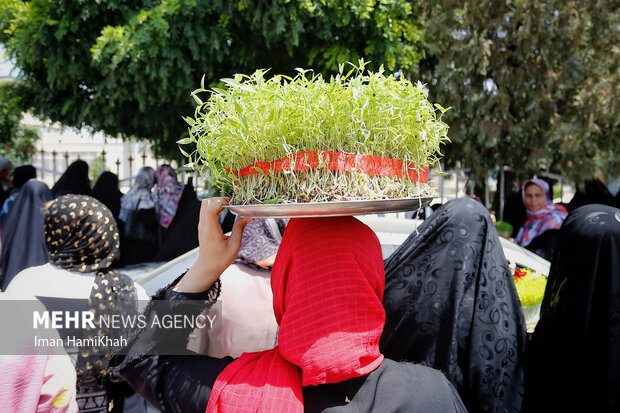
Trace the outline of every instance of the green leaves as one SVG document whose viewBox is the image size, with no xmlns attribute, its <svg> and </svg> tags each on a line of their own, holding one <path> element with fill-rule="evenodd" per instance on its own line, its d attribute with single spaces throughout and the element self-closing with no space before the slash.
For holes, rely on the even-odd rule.
<svg viewBox="0 0 620 413">
<path fill-rule="evenodd" d="M 441 143 L 447 140 L 448 127 L 439 117 L 448 110 L 439 105 L 433 106 L 426 98 L 427 92 L 421 84 L 414 84 L 404 79 L 395 80 L 393 76 L 364 70 L 368 63 L 360 59 L 357 65 L 347 64 L 352 69 L 344 75 L 345 66 L 340 65 L 340 73 L 327 79 L 311 70 L 297 69 L 298 75 L 292 78 L 279 75 L 266 79 L 261 69 L 250 75 L 235 75 L 234 79 L 222 79 L 227 89 L 214 91 L 194 112 L 194 118 L 187 120 L 191 137 L 182 142 L 198 142 L 199 156 L 204 163 L 215 163 L 219 169 L 225 167 L 234 172 L 258 161 L 270 162 L 305 151 L 331 151 L 353 153 L 406 160 L 420 166 L 428 166 L 437 160 Z M 251 198 L 244 198 L 244 193 L 259 201 L 266 199 L 251 191 L 250 186 L 239 189 L 239 178 L 229 174 L 214 174 L 212 184 L 225 184 L 237 189 L 237 196 L 249 203 Z M 286 186 L 280 176 L 269 175 L 268 179 L 275 185 Z M 295 180 L 294 171 L 287 171 L 286 180 Z M 201 88 L 191 93 L 194 97 L 205 92 Z M 258 167 L 253 168 L 265 176 L 265 171 Z M 211 153 L 200 148 L 211 148 Z M 243 177 L 241 185 L 248 181 Z"/>
<path fill-rule="evenodd" d="M 186 144 L 192 143 L 196 141 L 191 137 L 186 137 L 188 138 L 184 138 L 177 141 L 176 143 L 181 145 Z"/>
<path fill-rule="evenodd" d="M 276 73 L 293 74 L 295 66 L 314 67 L 316 72 L 325 74 L 335 71 L 339 62 L 365 56 L 375 68 L 384 63 L 388 70 L 415 66 L 419 58 L 419 32 L 408 1 L 402 0 L 386 2 L 341 0 L 327 1 L 276 1 L 240 0 L 223 1 L 169 0 L 143 1 L 111 0 L 92 2 L 10 0 L 0 3 L 0 39 L 22 73 L 22 84 L 14 89 L 23 97 L 23 108 L 66 125 L 79 127 L 85 124 L 109 134 L 150 139 L 157 153 L 178 158 L 177 141 L 185 134 L 187 123 L 181 118 L 203 102 L 188 97 L 200 80 L 200 90 L 224 90 L 225 85 L 246 93 L 252 93 L 252 86 L 232 77 L 235 72 L 252 73 L 256 68 L 269 67 Z M 219 82 L 221 78 L 231 79 L 228 84 Z"/>
<path fill-rule="evenodd" d="M 443 115 L 450 124 L 453 143 L 447 147 L 444 159 L 448 169 L 457 165 L 471 169 L 473 178 L 481 183 L 488 170 L 501 165 L 509 166 L 521 177 L 545 170 L 567 175 L 579 180 L 600 172 L 604 177 L 611 171 L 620 171 L 620 160 L 618 156 L 620 112 L 614 98 L 618 93 L 618 65 L 620 51 L 616 45 L 620 42 L 620 14 L 612 12 L 618 8 L 612 0 L 598 0 L 579 2 L 556 0 L 537 2 L 484 0 L 457 2 L 433 0 L 417 3 L 414 14 L 424 21 L 425 57 L 418 69 L 407 73 L 412 79 L 419 78 L 428 84 L 432 98 L 453 109 Z"/>
<path fill-rule="evenodd" d="M 27 127 L 20 125 L 22 114 L 20 101 L 20 97 L 11 93 L 11 90 L 6 83 L 0 83 L 0 144 L 3 149 L 2 153 L 14 160 L 20 158 L 23 160 L 29 158 L 35 150 L 34 144 L 39 140 L 38 129 Z"/>
<path fill-rule="evenodd" d="M 243 84 L 238 82 L 237 80 L 228 78 L 222 78 L 221 81 L 235 88 L 238 88 L 245 91 L 252 93 L 256 93 L 256 90 L 251 86 L 247 84 Z"/>
</svg>

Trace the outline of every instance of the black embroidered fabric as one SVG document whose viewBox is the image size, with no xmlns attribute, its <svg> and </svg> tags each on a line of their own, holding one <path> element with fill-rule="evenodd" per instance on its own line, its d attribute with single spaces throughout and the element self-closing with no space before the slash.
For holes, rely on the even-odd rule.
<svg viewBox="0 0 620 413">
<path fill-rule="evenodd" d="M 154 315 L 154 301 L 167 301 L 169 305 L 166 314 L 198 314 L 214 305 L 221 292 L 221 282 L 219 278 L 207 291 L 200 293 L 182 293 L 171 290 L 186 273 L 183 273 L 167 286 L 158 290 L 151 298 L 149 303 L 142 313 L 147 320 L 151 320 Z M 153 354 L 166 353 L 167 349 L 162 347 L 161 332 L 155 328 L 146 328 L 136 329 L 129 334 L 126 347 L 115 352 L 110 363 L 112 375 L 120 378 L 119 371 L 133 366 Z M 186 348 L 191 328 L 170 330 L 166 332 L 167 336 L 166 343 L 173 345 L 180 343 Z M 170 348 L 174 352 L 178 352 L 180 348 Z M 159 311 L 163 310 L 164 306 L 157 306 Z M 202 305 L 196 305 L 197 301 L 201 301 Z M 146 325 L 151 325 L 148 321 Z M 169 336 L 174 333 L 174 337 Z"/>
<path fill-rule="evenodd" d="M 497 234 L 488 212 L 479 202 L 469 199 L 456 199 L 442 206 L 423 223 L 386 261 L 386 288 L 383 302 L 386 310 L 386 323 L 380 344 L 381 351 L 386 357 L 399 361 L 408 361 L 427 365 L 441 370 L 457 389 L 469 412 L 518 412 L 521 406 L 523 387 L 523 358 L 526 341 L 525 322 L 514 283 Z"/>
<path fill-rule="evenodd" d="M 564 222 L 559 232 L 558 242 L 553 258 L 541 310 L 541 316 L 529 345 L 523 408 L 523 413 L 556 411 L 567 412 L 620 412 L 620 209 L 598 204 L 582 206 L 572 212 Z"/>
<path fill-rule="evenodd" d="M 215 359 L 193 353 L 186 349 L 188 338 L 191 328 L 160 329 L 151 327 L 138 330 L 129 338 L 127 347 L 112 357 L 111 363 L 113 375 L 124 379 L 146 400 L 163 412 L 204 412 L 209 395 L 218 374 L 231 362 L 232 358 Z M 155 316 L 163 316 L 171 314 L 197 315 L 216 302 L 221 290 L 221 281 L 216 281 L 207 292 L 197 293 L 180 293 L 172 290 L 183 274 L 169 285 L 159 290 L 153 297 L 143 314 L 149 321 Z"/>
</svg>

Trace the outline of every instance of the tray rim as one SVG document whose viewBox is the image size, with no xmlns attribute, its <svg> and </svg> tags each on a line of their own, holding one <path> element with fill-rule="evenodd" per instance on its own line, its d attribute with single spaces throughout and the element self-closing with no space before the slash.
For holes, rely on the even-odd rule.
<svg viewBox="0 0 620 413">
<path fill-rule="evenodd" d="M 232 205 L 224 205 L 223 207 L 227 209 L 232 213 L 240 217 L 259 218 L 321 217 L 376 214 L 400 212 L 416 210 L 429 204 L 437 196 L 421 196 L 417 197 L 382 199 L 350 200 L 322 202 L 271 204 L 254 204 Z M 377 208 L 367 208 L 363 210 L 357 209 L 353 209 L 349 211 L 339 211 L 333 212 L 329 210 L 339 208 L 354 207 L 361 204 L 361 207 L 376 204 Z M 323 209 L 325 213 L 312 213 L 313 207 L 317 209 Z M 244 215 L 242 210 L 250 208 L 254 211 Z M 417 202 L 416 206 L 412 208 L 412 202 Z M 303 209 L 300 211 L 294 209 L 298 207 Z M 282 213 L 277 213 L 278 209 L 282 210 Z M 332 208 L 321 208 L 328 206 Z"/>
</svg>

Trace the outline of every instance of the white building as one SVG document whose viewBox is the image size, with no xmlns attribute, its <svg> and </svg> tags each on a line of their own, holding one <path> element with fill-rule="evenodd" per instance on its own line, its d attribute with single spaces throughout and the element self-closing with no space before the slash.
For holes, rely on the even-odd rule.
<svg viewBox="0 0 620 413">
<path fill-rule="evenodd" d="M 151 152 L 149 141 L 124 141 L 118 137 L 112 137 L 99 132 L 93 133 L 86 128 L 78 130 L 64 126 L 58 123 L 42 122 L 28 114 L 22 120 L 22 125 L 37 128 L 41 139 L 36 145 L 35 153 L 29 161 L 37 168 L 40 178 L 47 182 L 50 186 L 59 178 L 69 164 L 78 159 L 86 161 L 91 167 L 116 173 L 121 181 L 121 186 L 126 187 L 130 186 L 130 180 L 142 166 L 152 166 L 155 170 L 161 161 L 155 158 Z M 20 163 L 27 163 L 24 161 L 16 160 Z M 104 161 L 106 166 L 102 169 Z"/>
<path fill-rule="evenodd" d="M 38 131 L 41 140 L 36 143 L 36 150 L 31 159 L 19 159 L 13 160 L 17 165 L 30 163 L 37 168 L 39 177 L 51 187 L 64 171 L 69 164 L 78 159 L 88 162 L 91 169 L 106 170 L 116 173 L 121 181 L 121 186 L 124 191 L 130 186 L 131 179 L 142 166 L 152 166 L 155 170 L 162 161 L 153 157 L 148 141 L 123 140 L 119 138 L 106 135 L 100 132 L 94 133 L 86 128 L 78 131 L 60 124 L 47 121 L 43 122 L 27 113 L 21 121 L 24 126 L 35 127 Z M 10 81 L 16 75 L 13 63 L 4 56 L 5 50 L 0 45 L 0 81 Z M 102 169 L 104 160 L 106 166 Z M 173 163 L 173 167 L 179 167 Z"/>
</svg>

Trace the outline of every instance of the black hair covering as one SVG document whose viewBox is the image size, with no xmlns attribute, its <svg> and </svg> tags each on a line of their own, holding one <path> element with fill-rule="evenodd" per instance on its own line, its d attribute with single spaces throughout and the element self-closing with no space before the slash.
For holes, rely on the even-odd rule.
<svg viewBox="0 0 620 413">
<path fill-rule="evenodd" d="M 383 303 L 386 310 L 386 323 L 380 343 L 381 352 L 390 359 L 426 364 L 442 371 L 455 387 L 469 412 L 518 412 L 521 405 L 523 385 L 523 358 L 526 340 L 525 322 L 510 270 L 493 223 L 486 208 L 473 199 L 455 199 L 442 206 L 425 221 L 386 261 L 386 285 Z"/>
<path fill-rule="evenodd" d="M 91 190 L 90 185 L 90 180 L 88 176 L 89 166 L 84 160 L 77 160 L 72 163 L 54 185 L 51 190 L 54 198 L 67 194 L 89 195 Z"/>
<path fill-rule="evenodd" d="M 13 188 L 21 188 L 27 181 L 31 179 L 36 178 L 37 174 L 35 166 L 30 165 L 24 165 L 16 167 L 13 171 Z"/>
<path fill-rule="evenodd" d="M 101 314 L 128 314 L 137 311 L 137 297 L 133 283 L 130 278 L 111 269 L 112 263 L 119 258 L 119 235 L 116 223 L 108 208 L 92 197 L 83 195 L 65 195 L 55 199 L 47 205 L 45 223 L 46 242 L 51 258 L 51 263 L 66 270 L 85 273 L 97 271 L 89 299 L 89 309 L 95 313 L 96 330 L 83 331 L 83 338 L 92 339 L 101 335 L 113 338 L 123 333 L 117 329 L 105 332 L 98 322 Z M 99 379 L 106 377 L 109 357 L 113 350 L 104 346 L 81 347 L 77 365 L 78 373 L 92 375 Z"/>
<path fill-rule="evenodd" d="M 513 226 L 512 237 L 516 238 L 519 230 L 527 220 L 526 208 L 524 204 L 521 189 L 510 194 L 506 199 L 503 214 L 504 221 L 509 223 Z"/>
<path fill-rule="evenodd" d="M 537 325 L 528 350 L 528 361 L 523 408 L 523 412 L 620 412 L 620 209 L 598 204 L 591 204 L 577 209 L 568 216 L 561 227 L 559 239 L 553 258 L 541 310 L 541 317 Z"/>
<path fill-rule="evenodd" d="M 582 206 L 592 204 L 600 204 L 619 207 L 619 206 L 607 187 L 603 182 L 596 178 L 594 179 L 586 180 L 583 185 L 584 189 L 582 192 L 578 187 L 575 194 L 567 206 L 568 211 L 571 212 Z"/>
<path fill-rule="evenodd" d="M 0 259 L 0 287 L 4 291 L 13 278 L 22 270 L 29 267 L 45 264 L 49 259 L 44 236 L 44 215 L 43 211 L 45 203 L 51 199 L 51 193 L 48 187 L 43 181 L 31 180 L 24 184 L 5 220 L 2 230 L 2 255 Z"/>
<path fill-rule="evenodd" d="M 104 171 L 99 177 L 92 191 L 91 196 L 103 203 L 112 213 L 116 220 L 120 211 L 120 201 L 123 194 L 118 188 L 119 180 L 117 175 L 108 171 Z"/>
</svg>

